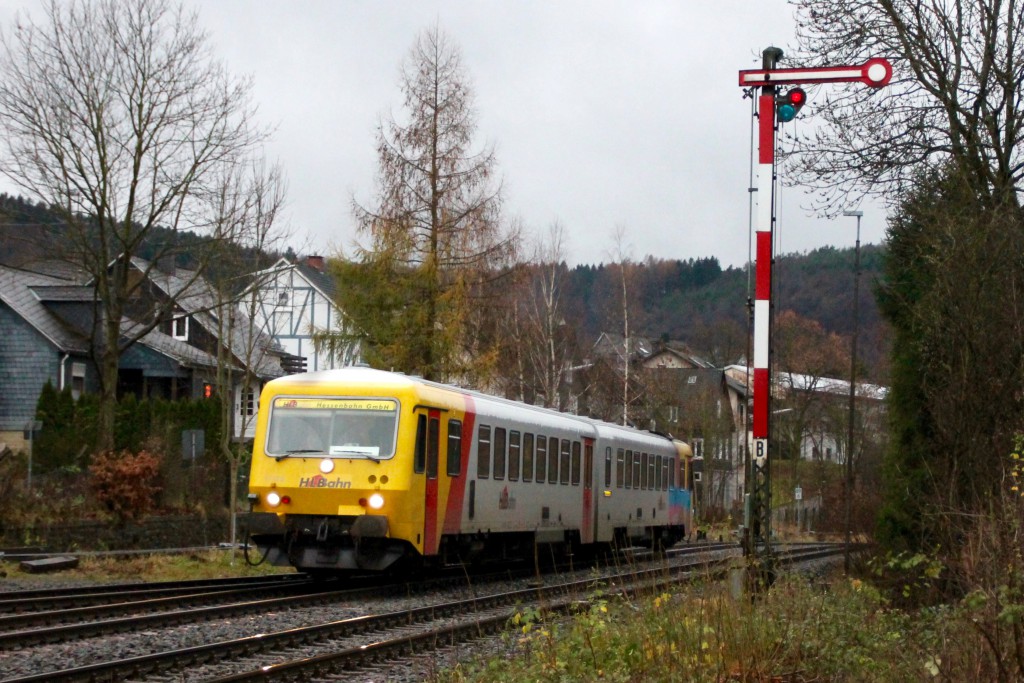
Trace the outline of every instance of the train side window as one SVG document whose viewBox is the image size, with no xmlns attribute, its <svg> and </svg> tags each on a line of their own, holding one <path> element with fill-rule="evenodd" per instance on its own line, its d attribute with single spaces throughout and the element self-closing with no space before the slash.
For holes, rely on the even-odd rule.
<svg viewBox="0 0 1024 683">
<path fill-rule="evenodd" d="M 648 454 L 644 451 L 640 457 L 640 488 L 646 491 L 649 487 L 648 470 Z"/>
<path fill-rule="evenodd" d="M 633 478 L 634 488 L 641 488 L 641 451 L 634 451 L 632 461 Z"/>
<path fill-rule="evenodd" d="M 493 472 L 493 478 L 499 480 L 505 478 L 506 464 L 506 428 L 497 427 L 494 429 L 493 452 L 494 459 Z"/>
<path fill-rule="evenodd" d="M 615 482 L 616 488 L 622 488 L 624 480 L 624 449 L 618 448 L 616 451 L 616 480 Z"/>
<path fill-rule="evenodd" d="M 427 474 L 428 478 L 437 478 L 438 472 L 440 425 L 440 418 L 431 417 L 429 420 L 428 430 L 427 453 Z"/>
<path fill-rule="evenodd" d="M 547 439 L 542 435 L 538 435 L 536 443 L 536 474 L 535 481 L 538 483 L 544 483 L 546 476 L 546 468 L 547 462 L 546 458 L 547 448 Z"/>
<path fill-rule="evenodd" d="M 447 474 L 450 476 L 459 476 L 461 473 L 461 446 L 462 424 L 460 420 L 450 420 L 448 424 L 447 451 Z"/>
<path fill-rule="evenodd" d="M 604 488 L 609 489 L 612 485 L 611 481 L 612 473 L 612 451 L 610 446 L 606 447 L 605 459 L 604 482 Z"/>
<path fill-rule="evenodd" d="M 548 440 L 548 482 L 554 484 L 558 482 L 558 471 L 559 439 L 551 436 Z"/>
<path fill-rule="evenodd" d="M 662 455 L 656 455 L 655 480 L 655 490 L 663 490 L 663 483 L 666 479 L 664 476 L 664 468 L 665 462 Z"/>
<path fill-rule="evenodd" d="M 566 439 L 561 440 L 560 475 L 560 483 L 566 486 L 569 482 L 570 470 L 570 441 Z"/>
<path fill-rule="evenodd" d="M 656 454 L 651 454 L 648 460 L 648 466 L 647 485 L 649 489 L 654 490 L 656 489 Z"/>
<path fill-rule="evenodd" d="M 633 468 L 632 466 L 633 450 L 625 450 L 625 467 L 624 486 L 628 489 L 632 488 L 632 472 Z"/>
<path fill-rule="evenodd" d="M 578 486 L 580 482 L 581 470 L 581 446 L 580 442 L 572 442 L 572 472 L 571 485 Z"/>
<path fill-rule="evenodd" d="M 662 490 L 668 490 L 669 486 L 669 474 L 670 458 L 664 457 L 662 464 Z"/>
<path fill-rule="evenodd" d="M 524 482 L 529 482 L 533 480 L 534 458 L 534 435 L 530 433 L 523 434 L 523 451 L 522 478 Z"/>
<path fill-rule="evenodd" d="M 490 472 L 491 443 L 490 439 L 491 435 L 491 428 L 487 425 L 480 425 L 478 429 L 478 465 L 477 476 L 480 480 L 489 478 Z"/>
<path fill-rule="evenodd" d="M 421 414 L 417 416 L 417 427 L 414 457 L 414 473 L 421 474 L 425 472 L 426 453 L 427 427 L 426 423 L 427 419 L 427 415 Z"/>
<path fill-rule="evenodd" d="M 676 485 L 676 459 L 673 457 L 669 458 L 668 475 L 668 485 L 670 489 L 675 489 Z"/>
<path fill-rule="evenodd" d="M 521 432 L 513 430 L 509 434 L 508 476 L 509 481 L 518 481 L 520 473 L 521 441 Z"/>
</svg>

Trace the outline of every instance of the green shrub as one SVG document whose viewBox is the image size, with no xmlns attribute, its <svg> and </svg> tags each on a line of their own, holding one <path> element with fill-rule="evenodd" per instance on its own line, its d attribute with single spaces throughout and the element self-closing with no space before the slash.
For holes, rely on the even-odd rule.
<svg viewBox="0 0 1024 683">
<path fill-rule="evenodd" d="M 42 390 L 36 407 L 36 419 L 42 423 L 42 427 L 33 444 L 33 472 L 41 474 L 55 470 L 76 465 L 79 456 L 85 452 L 75 431 L 74 417 L 75 413 L 75 404 L 69 386 L 59 393 L 48 380 Z"/>
</svg>

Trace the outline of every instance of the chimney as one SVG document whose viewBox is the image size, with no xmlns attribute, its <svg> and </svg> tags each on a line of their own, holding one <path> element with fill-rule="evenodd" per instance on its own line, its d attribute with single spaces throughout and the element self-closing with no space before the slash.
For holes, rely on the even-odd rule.
<svg viewBox="0 0 1024 683">
<path fill-rule="evenodd" d="M 318 271 L 319 272 L 323 272 L 324 268 L 324 257 L 317 255 L 310 255 L 306 257 L 306 265 Z"/>
</svg>

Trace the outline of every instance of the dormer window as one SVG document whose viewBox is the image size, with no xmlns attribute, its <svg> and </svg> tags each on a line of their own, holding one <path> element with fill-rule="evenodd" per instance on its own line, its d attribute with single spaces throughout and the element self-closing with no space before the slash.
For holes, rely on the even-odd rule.
<svg viewBox="0 0 1024 683">
<path fill-rule="evenodd" d="M 282 306 L 288 305 L 289 301 L 289 292 L 286 290 L 281 290 L 278 294 L 278 298 L 277 305 Z"/>
<path fill-rule="evenodd" d="M 177 340 L 188 341 L 189 319 L 188 314 L 181 314 L 175 316 L 172 320 L 172 337 Z"/>
</svg>

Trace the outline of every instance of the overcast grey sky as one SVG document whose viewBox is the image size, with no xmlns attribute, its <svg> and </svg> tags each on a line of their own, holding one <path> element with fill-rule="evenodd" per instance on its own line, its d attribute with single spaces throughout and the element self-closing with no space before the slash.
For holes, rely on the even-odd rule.
<svg viewBox="0 0 1024 683">
<path fill-rule="evenodd" d="M 742 264 L 748 257 L 748 195 L 751 130 L 750 104 L 737 84 L 737 70 L 758 67 L 762 48 L 793 44 L 793 12 L 784 0 L 583 0 L 571 1 L 531 0 L 307 0 L 301 3 L 266 0 L 186 1 L 198 8 L 201 24 L 209 31 L 214 52 L 235 74 L 252 74 L 261 121 L 278 126 L 267 155 L 281 162 L 289 178 L 288 220 L 296 235 L 296 246 L 328 255 L 355 237 L 350 201 L 373 202 L 376 167 L 375 134 L 378 121 L 400 107 L 399 68 L 419 31 L 437 22 L 459 47 L 475 90 L 479 143 L 494 142 L 503 181 L 506 213 L 537 234 L 557 219 L 568 229 L 568 259 L 572 264 L 608 261 L 616 225 L 626 226 L 631 257 L 686 258 L 717 256 L 725 266 Z M 853 246 L 854 219 L 828 220 L 805 216 L 806 198 L 795 188 L 783 188 L 779 212 L 779 252 L 804 251 L 826 245 Z M 879 243 L 885 233 L 882 210 L 865 206 L 861 240 Z M 16 9 L 38 10 L 27 0 L 0 0 L 0 20 L 7 24 Z"/>
</svg>

